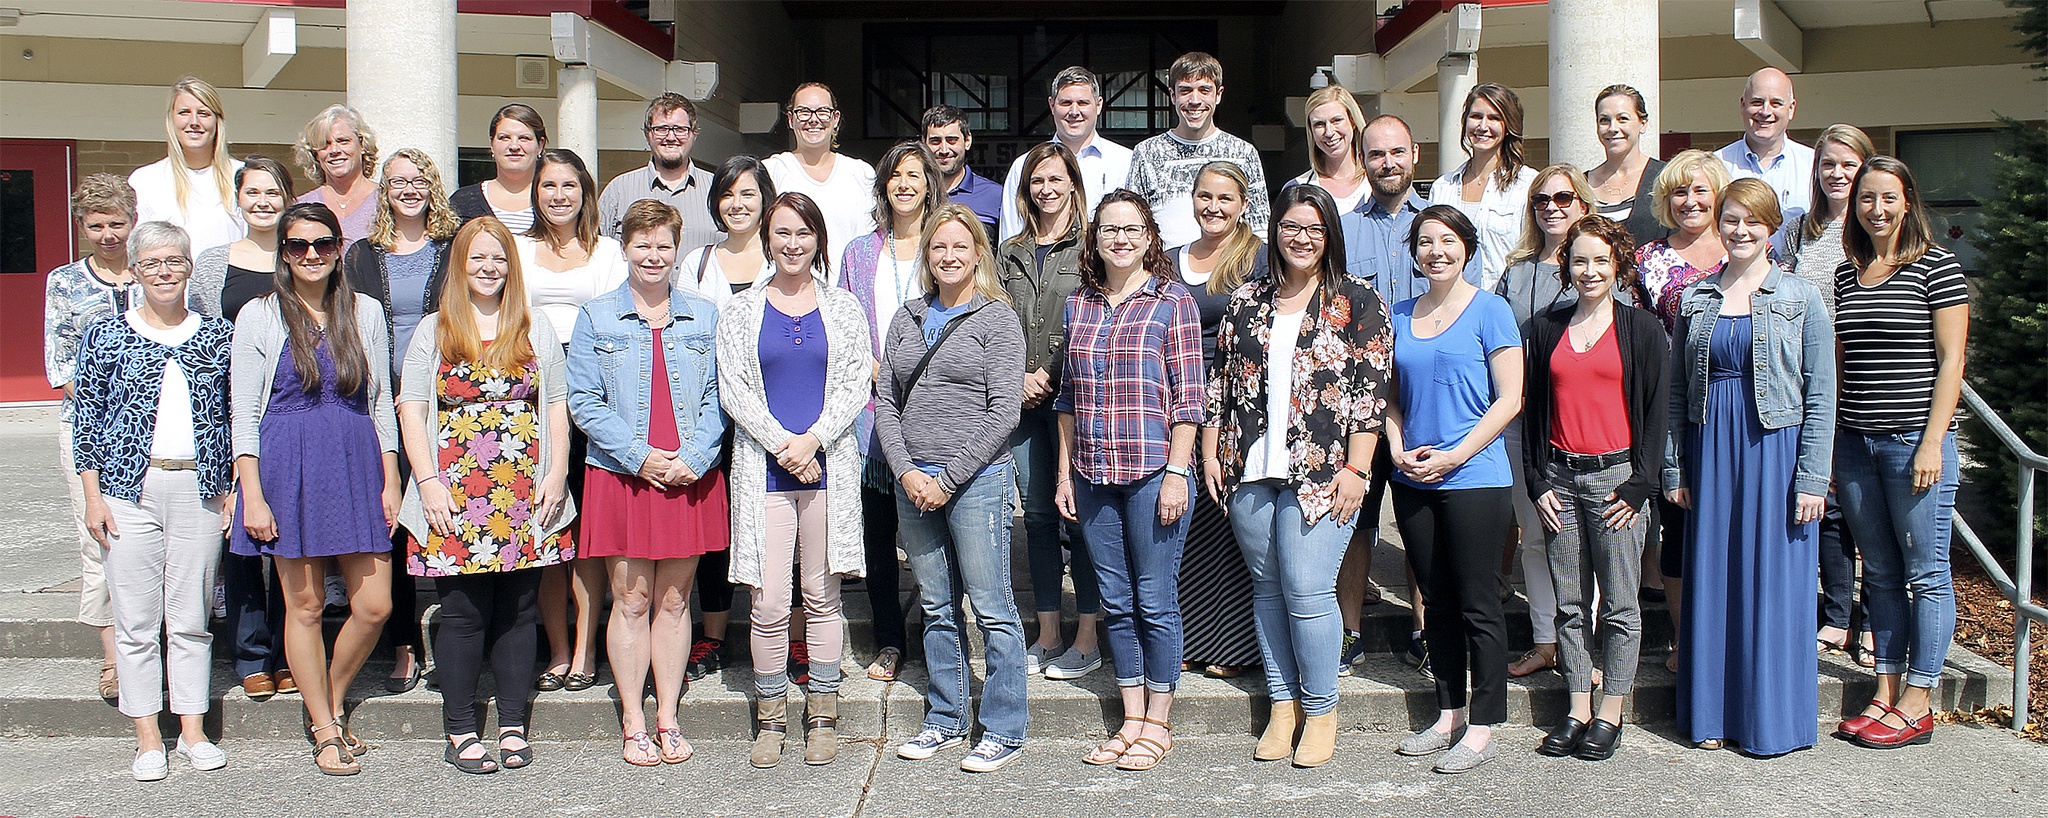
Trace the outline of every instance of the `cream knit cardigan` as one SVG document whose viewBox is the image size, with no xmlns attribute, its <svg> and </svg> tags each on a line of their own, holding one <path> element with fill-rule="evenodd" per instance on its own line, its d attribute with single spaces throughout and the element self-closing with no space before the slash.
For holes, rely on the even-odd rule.
<svg viewBox="0 0 2048 818">
<path fill-rule="evenodd" d="M 732 530 L 729 581 L 758 588 L 771 573 L 765 562 L 764 525 L 768 450 L 791 436 L 773 416 L 767 405 L 757 346 L 766 308 L 766 287 L 756 286 L 733 296 L 721 312 L 717 334 L 717 361 L 721 401 L 735 428 L 731 457 L 729 497 Z M 820 439 L 825 460 L 828 533 L 828 568 L 832 574 L 863 576 L 866 571 L 861 508 L 862 471 L 853 423 L 872 395 L 872 346 L 865 312 L 852 293 L 819 280 L 815 285 L 828 345 L 824 404 L 819 420 L 808 430 Z M 790 568 L 779 565 L 772 576 L 788 582 Z"/>
</svg>

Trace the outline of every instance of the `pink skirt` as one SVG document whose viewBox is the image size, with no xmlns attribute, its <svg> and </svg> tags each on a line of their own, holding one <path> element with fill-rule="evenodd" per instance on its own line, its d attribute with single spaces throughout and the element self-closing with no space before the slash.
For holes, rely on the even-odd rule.
<svg viewBox="0 0 2048 818">
<path fill-rule="evenodd" d="M 723 469 L 714 469 L 692 484 L 659 491 L 637 476 L 624 475 L 587 465 L 581 509 L 580 557 L 625 557 L 657 560 L 694 557 L 728 549 L 731 534 L 728 502 Z"/>
</svg>

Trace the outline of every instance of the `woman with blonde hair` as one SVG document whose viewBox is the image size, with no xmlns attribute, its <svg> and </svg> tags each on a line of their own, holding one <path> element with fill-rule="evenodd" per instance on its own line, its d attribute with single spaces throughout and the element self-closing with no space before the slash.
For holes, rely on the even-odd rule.
<svg viewBox="0 0 2048 818">
<path fill-rule="evenodd" d="M 186 228 L 195 254 L 242 238 L 243 226 L 235 203 L 233 176 L 242 164 L 230 158 L 225 128 L 225 113 L 218 90 L 206 81 L 186 75 L 172 84 L 165 121 L 168 149 L 166 158 L 137 169 L 127 178 L 136 195 L 139 221 L 164 221 Z"/>
<path fill-rule="evenodd" d="M 378 154 L 376 134 L 353 107 L 334 103 L 314 116 L 302 130 L 293 147 L 293 162 L 307 178 L 318 185 L 296 201 L 325 203 L 341 220 L 346 250 L 368 235 L 378 208 L 373 198 L 379 189 L 373 180 Z"/>
<path fill-rule="evenodd" d="M 568 528 L 576 510 L 566 488 L 569 419 L 565 360 L 546 313 L 527 306 L 522 270 L 507 229 L 492 216 L 465 223 L 450 244 L 460 274 L 447 277 L 440 289 L 439 310 L 419 325 L 406 354 L 398 409 L 413 476 L 399 519 L 408 533 L 406 573 L 433 579 L 441 600 L 442 624 L 434 647 L 442 700 L 446 763 L 472 774 L 526 766 L 533 758 L 526 736 L 535 665 L 535 641 L 541 568 L 575 558 L 577 549 Z M 488 648 L 495 681 L 499 756 L 493 759 L 480 744 L 476 686 Z"/>
<path fill-rule="evenodd" d="M 1367 119 L 1352 93 L 1340 85 L 1332 84 L 1313 92 L 1303 105 L 1308 119 L 1310 169 L 1286 183 L 1283 188 L 1299 184 L 1315 184 L 1330 193 L 1340 214 L 1351 212 L 1370 191 L 1364 159 L 1364 132 Z"/>
</svg>

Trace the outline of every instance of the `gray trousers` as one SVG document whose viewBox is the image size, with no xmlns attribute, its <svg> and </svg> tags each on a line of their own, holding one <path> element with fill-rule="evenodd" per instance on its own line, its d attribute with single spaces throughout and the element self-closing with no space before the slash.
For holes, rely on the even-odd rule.
<svg viewBox="0 0 2048 818">
<path fill-rule="evenodd" d="M 1618 530 L 1609 528 L 1601 514 L 1612 503 L 1606 498 L 1633 473 L 1626 462 L 1595 471 L 1577 471 L 1554 462 L 1545 465 L 1546 476 L 1561 507 L 1561 530 L 1549 536 L 1549 564 L 1557 595 L 1557 629 L 1560 659 L 1570 692 L 1584 692 L 1593 690 L 1590 634 L 1593 624 L 1586 611 L 1598 599 L 1602 647 L 1603 692 L 1611 696 L 1625 696 L 1631 691 L 1640 656 L 1643 627 L 1638 593 L 1647 519 L 1641 512 L 1631 526 Z"/>
<path fill-rule="evenodd" d="M 172 711 L 179 715 L 205 714 L 209 708 L 212 633 L 207 628 L 213 582 L 220 550 L 222 497 L 201 498 L 196 471 L 149 468 L 139 503 L 109 496 L 105 499 L 118 533 L 104 550 L 104 564 L 114 616 L 120 712 L 139 719 L 162 711 L 167 677 Z"/>
</svg>

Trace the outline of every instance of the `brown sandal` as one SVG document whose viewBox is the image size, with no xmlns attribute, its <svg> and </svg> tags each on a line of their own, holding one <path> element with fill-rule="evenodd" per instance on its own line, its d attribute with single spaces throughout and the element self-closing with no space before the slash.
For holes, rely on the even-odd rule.
<svg viewBox="0 0 2048 818">
<path fill-rule="evenodd" d="M 1121 757 L 1116 766 L 1118 770 L 1143 772 L 1154 769 L 1170 755 L 1174 747 L 1170 723 L 1142 717 L 1139 721 L 1158 726 L 1167 731 L 1166 742 L 1141 736 L 1131 740 L 1129 747 Z M 1137 751 L 1142 748 L 1148 750 L 1146 754 L 1140 755 Z"/>
<path fill-rule="evenodd" d="M 101 667 L 97 684 L 97 691 L 101 698 L 111 700 L 119 698 L 118 675 L 115 663 L 111 662 L 103 662 Z"/>
<path fill-rule="evenodd" d="M 1126 737 L 1123 732 L 1123 725 L 1108 739 L 1082 759 L 1084 763 L 1094 766 L 1106 766 L 1118 763 L 1124 755 L 1132 749 L 1136 736 Z M 1125 717 L 1124 726 L 1134 722 L 1147 722 L 1143 717 Z M 1111 750 L 1113 744 L 1121 744 L 1117 749 Z M 1104 754 L 1108 754 L 1107 758 L 1100 757 Z"/>
<path fill-rule="evenodd" d="M 332 776 L 352 776 L 361 772 L 361 767 L 339 733 L 333 737 L 317 741 L 313 750 L 315 764 L 322 774 Z M 321 760 L 323 751 L 331 747 L 337 751 L 336 763 L 329 765 Z M 332 727 L 339 728 L 341 723 L 337 720 L 327 724 L 312 728 L 312 732 Z"/>
</svg>

